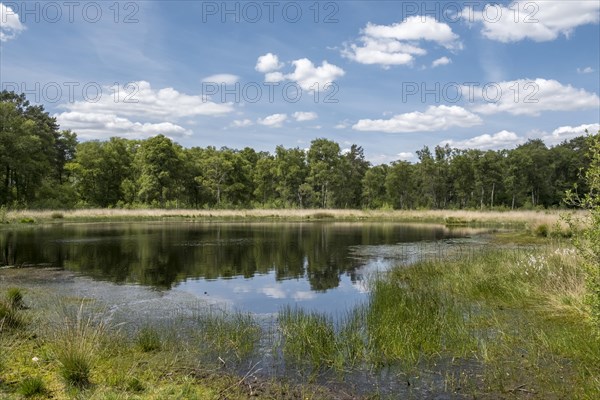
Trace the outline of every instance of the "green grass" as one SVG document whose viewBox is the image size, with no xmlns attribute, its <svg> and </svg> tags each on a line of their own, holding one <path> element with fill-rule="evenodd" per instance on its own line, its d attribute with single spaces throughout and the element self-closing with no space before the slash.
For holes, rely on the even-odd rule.
<svg viewBox="0 0 600 400">
<path fill-rule="evenodd" d="M 410 267 L 399 267 L 370 281 L 369 302 L 338 321 L 322 314 L 306 312 L 300 309 L 284 308 L 279 314 L 279 322 L 282 352 L 285 359 L 300 365 L 308 363 L 313 368 L 329 367 L 337 370 L 394 365 L 409 376 L 443 367 L 444 385 L 449 392 L 458 390 L 477 397 L 483 395 L 495 397 L 511 394 L 535 393 L 534 398 L 593 398 L 592 393 L 600 393 L 600 342 L 594 337 L 585 303 L 585 279 L 574 251 L 563 242 L 547 242 L 539 248 L 524 250 L 500 248 L 446 260 L 424 261 Z"/>
<path fill-rule="evenodd" d="M 523 385 L 536 393 L 546 393 L 539 398 L 560 393 L 562 397 L 585 396 L 599 389 L 600 343 L 594 339 L 586 318 L 584 278 L 576 257 L 570 248 L 549 246 L 536 250 L 493 250 L 474 256 L 451 261 L 423 262 L 411 268 L 396 268 L 386 279 L 375 284 L 367 319 L 373 348 L 388 361 L 407 362 L 413 366 L 419 365 L 419 357 L 428 357 L 430 361 L 449 359 L 476 360 L 485 372 L 482 377 L 471 382 L 471 387 L 483 387 L 484 392 L 505 393 Z"/>
<path fill-rule="evenodd" d="M 59 324 L 51 330 L 53 352 L 59 366 L 59 372 L 67 385 L 80 388 L 90 386 L 92 370 L 97 359 L 101 356 L 101 352 L 108 339 L 107 328 L 101 319 L 89 313 L 84 307 L 84 301 L 77 309 L 64 305 L 56 317 Z"/>
<path fill-rule="evenodd" d="M 19 385 L 18 392 L 21 395 L 25 397 L 31 397 L 40 395 L 45 395 L 47 391 L 45 384 L 42 378 L 38 376 L 34 376 L 32 377 L 28 377 L 23 379 Z"/>
<path fill-rule="evenodd" d="M 310 365 L 315 367 L 330 366 L 334 364 L 336 353 L 336 336 L 332 318 L 322 314 L 313 312 L 307 312 L 298 308 L 285 307 L 280 311 L 278 319 L 280 329 L 283 340 L 282 349 L 284 356 L 296 362 L 306 362 Z"/>
<path fill-rule="evenodd" d="M 21 309 L 25 308 L 25 306 L 23 300 L 23 294 L 20 288 L 12 287 L 7 290 L 6 298 L 9 305 L 14 309 Z"/>
<path fill-rule="evenodd" d="M 222 310 L 212 310 L 201 310 L 196 317 L 198 324 L 196 333 L 198 345 L 203 347 L 207 353 L 212 354 L 224 360 L 231 359 L 237 361 L 249 356 L 254 352 L 261 336 L 261 329 L 250 313 L 236 312 L 229 312 Z"/>
<path fill-rule="evenodd" d="M 20 329 L 26 326 L 26 322 L 25 317 L 23 316 L 21 311 L 17 308 L 13 307 L 12 304 L 0 300 L 0 333 L 6 330 L 16 329 Z"/>
<path fill-rule="evenodd" d="M 373 286 L 373 292 L 368 308 L 366 321 L 369 339 L 371 357 L 375 362 L 384 364 L 397 363 L 413 366 L 424 358 L 430 358 L 448 352 L 456 356 L 463 356 L 472 343 L 465 321 L 469 314 L 469 307 L 446 293 L 434 284 L 424 285 L 420 282 L 414 282 L 409 279 L 392 279 L 390 280 L 378 280 Z M 435 271 L 426 264 L 422 265 L 424 276 L 434 280 Z"/>
<path fill-rule="evenodd" d="M 150 352 L 160 350 L 162 346 L 162 344 L 159 332 L 151 326 L 147 325 L 142 328 L 138 333 L 136 339 L 136 343 L 139 348 L 144 352 Z"/>
<path fill-rule="evenodd" d="M 600 391 L 600 342 L 593 334 L 585 301 L 586 285 L 579 258 L 565 242 L 536 239 L 535 245 L 491 248 L 446 259 L 420 262 L 409 267 L 397 267 L 368 281 L 370 293 L 368 302 L 340 316 L 329 316 L 296 308 L 283 308 L 276 319 L 277 335 L 260 339 L 266 332 L 250 314 L 211 309 L 201 311 L 181 328 L 175 323 L 169 328 L 146 324 L 133 341 L 114 326 L 106 324 L 102 308 L 90 300 L 76 308 L 64 306 L 54 313 L 50 308 L 19 310 L 2 301 L 1 312 L 33 321 L 24 329 L 6 329 L 0 332 L 0 396 L 16 396 L 25 377 L 41 377 L 48 396 L 56 399 L 77 398 L 218 398 L 247 399 L 259 394 L 265 398 L 333 398 L 332 392 L 305 382 L 299 386 L 255 380 L 253 361 L 258 351 L 265 349 L 288 371 L 336 372 L 327 379 L 344 378 L 347 372 L 365 374 L 384 366 L 393 366 L 391 379 L 424 379 L 435 374 L 448 394 L 479 398 L 570 398 L 593 399 Z M 246 368 L 241 377 L 231 373 L 230 365 L 235 371 Z M 32 363 L 32 356 L 40 357 L 41 361 Z"/>
</svg>

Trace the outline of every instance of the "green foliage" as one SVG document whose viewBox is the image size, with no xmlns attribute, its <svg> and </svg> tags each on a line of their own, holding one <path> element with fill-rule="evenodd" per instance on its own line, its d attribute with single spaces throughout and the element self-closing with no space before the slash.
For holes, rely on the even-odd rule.
<svg viewBox="0 0 600 400">
<path fill-rule="evenodd" d="M 55 119 L 40 106 L 33 106 L 21 95 L 5 91 L 0 93 L 0 183 L 0 206 L 58 209 L 81 207 L 233 208 L 257 207 L 316 208 L 380 208 L 387 204 L 396 209 L 438 208 L 442 209 L 461 208 L 494 209 L 498 207 L 536 209 L 562 206 L 564 190 L 576 185 L 580 193 L 588 192 L 588 181 L 578 172 L 590 165 L 589 144 L 582 136 L 549 148 L 540 140 L 531 140 L 512 150 L 492 151 L 453 149 L 448 146 L 425 147 L 417 152 L 418 160 L 414 162 L 401 161 L 373 166 L 365 159 L 363 149 L 355 144 L 342 151 L 338 143 L 324 138 L 312 140 L 309 150 L 277 146 L 273 154 L 246 148 L 241 150 L 213 147 L 185 149 L 162 134 L 142 141 L 114 137 L 107 141 L 90 141 L 78 143 L 74 132 L 60 131 Z"/>
<path fill-rule="evenodd" d="M 22 380 L 19 385 L 18 389 L 18 393 L 25 397 L 30 397 L 47 394 L 47 389 L 42 378 L 38 376 L 32 377 L 27 377 Z"/>
<path fill-rule="evenodd" d="M 588 293 L 587 298 L 590 309 L 592 322 L 595 324 L 597 333 L 600 334 L 600 131 L 596 134 L 592 135 L 588 137 L 590 164 L 585 172 L 585 176 L 588 192 L 584 195 L 580 197 L 576 192 L 571 191 L 567 192 L 566 201 L 570 203 L 578 205 L 590 211 L 589 219 L 584 222 L 584 227 L 575 238 L 574 242 L 583 258 L 587 276 Z"/>
<path fill-rule="evenodd" d="M 547 224 L 539 224 L 534 230 L 534 234 L 537 236 L 544 237 L 548 237 L 549 235 L 549 228 Z"/>
<path fill-rule="evenodd" d="M 36 201 L 41 196 L 46 197 L 39 192 L 44 180 L 50 180 L 59 185 L 63 183 L 64 177 L 64 164 L 73 157 L 76 137 L 71 131 L 60 131 L 55 119 L 46 112 L 43 107 L 30 105 L 23 94 L 19 95 L 5 90 L 0 93 L 0 119 L 3 123 L 0 127 L 0 181 L 3 187 L 0 191 L 0 204 L 7 205 L 15 203 L 26 204 Z"/>
<path fill-rule="evenodd" d="M 160 350 L 162 346 L 161 339 L 159 334 L 157 330 L 150 326 L 144 326 L 138 333 L 136 339 L 136 343 L 139 348 L 144 352 L 150 352 Z"/>
<path fill-rule="evenodd" d="M 25 217 L 20 219 L 20 223 L 25 224 L 31 224 L 35 223 L 35 220 L 33 218 L 29 217 Z"/>
</svg>

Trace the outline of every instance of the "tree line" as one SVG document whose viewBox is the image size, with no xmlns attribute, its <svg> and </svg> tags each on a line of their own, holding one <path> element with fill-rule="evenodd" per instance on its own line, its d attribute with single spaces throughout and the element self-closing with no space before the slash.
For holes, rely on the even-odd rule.
<svg viewBox="0 0 600 400">
<path fill-rule="evenodd" d="M 439 145 L 432 149 L 426 146 L 417 152 L 418 162 L 399 161 L 374 166 L 367 161 L 361 146 L 353 145 L 344 152 L 336 142 L 323 138 L 313 140 L 308 150 L 278 146 L 273 153 L 246 148 L 240 150 L 223 147 L 184 148 L 162 134 L 142 141 L 113 137 L 108 140 L 79 142 L 74 132 L 62 130 L 42 106 L 30 104 L 23 94 L 3 91 L 0 95 L 0 205 L 17 208 L 134 207 L 201 208 L 238 208 L 255 207 L 288 208 L 383 208 L 404 209 L 427 208 L 447 209 L 452 208 L 470 209 L 560 207 L 566 191 L 573 188 L 586 194 L 588 187 L 582 173 L 590 164 L 587 138 L 582 136 L 549 148 L 539 139 L 531 140 L 511 150 L 458 149 Z"/>
</svg>

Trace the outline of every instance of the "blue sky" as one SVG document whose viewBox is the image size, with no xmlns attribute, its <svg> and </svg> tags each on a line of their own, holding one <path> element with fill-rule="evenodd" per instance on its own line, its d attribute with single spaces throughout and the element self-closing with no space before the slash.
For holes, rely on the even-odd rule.
<svg viewBox="0 0 600 400">
<path fill-rule="evenodd" d="M 81 140 L 106 139 L 112 136 L 144 138 L 163 133 L 185 146 L 250 147 L 271 152 L 277 146 L 308 148 L 312 139 L 323 137 L 337 141 L 344 150 L 354 143 L 362 146 L 373 164 L 403 159 L 414 161 L 416 149 L 448 143 L 452 146 L 487 149 L 512 148 L 530 138 L 541 138 L 550 146 L 598 127 L 600 119 L 600 0 L 502 2 L 490 6 L 486 2 L 334 1 L 217 1 L 83 1 L 67 2 L 2 1 L 0 8 L 1 88 L 27 92 L 30 100 L 43 104 L 65 129 L 76 130 Z"/>
</svg>

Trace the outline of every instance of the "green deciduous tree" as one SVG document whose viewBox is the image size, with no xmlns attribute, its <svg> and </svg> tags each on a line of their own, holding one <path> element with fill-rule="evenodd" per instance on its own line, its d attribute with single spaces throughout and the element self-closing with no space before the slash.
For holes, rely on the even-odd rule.
<svg viewBox="0 0 600 400">
<path fill-rule="evenodd" d="M 340 148 L 337 143 L 327 139 L 320 138 L 312 141 L 307 157 L 309 171 L 307 181 L 313 188 L 314 194 L 315 206 L 325 208 L 332 206 L 335 196 L 334 187 L 336 180 L 340 178 L 340 168 L 341 164 L 340 157 Z"/>
<path fill-rule="evenodd" d="M 135 164 L 139 171 L 138 186 L 138 198 L 142 203 L 164 207 L 168 201 L 177 200 L 178 196 L 179 183 L 182 162 L 179 156 L 177 146 L 168 138 L 162 135 L 158 135 L 142 142 L 136 156 Z"/>
</svg>

